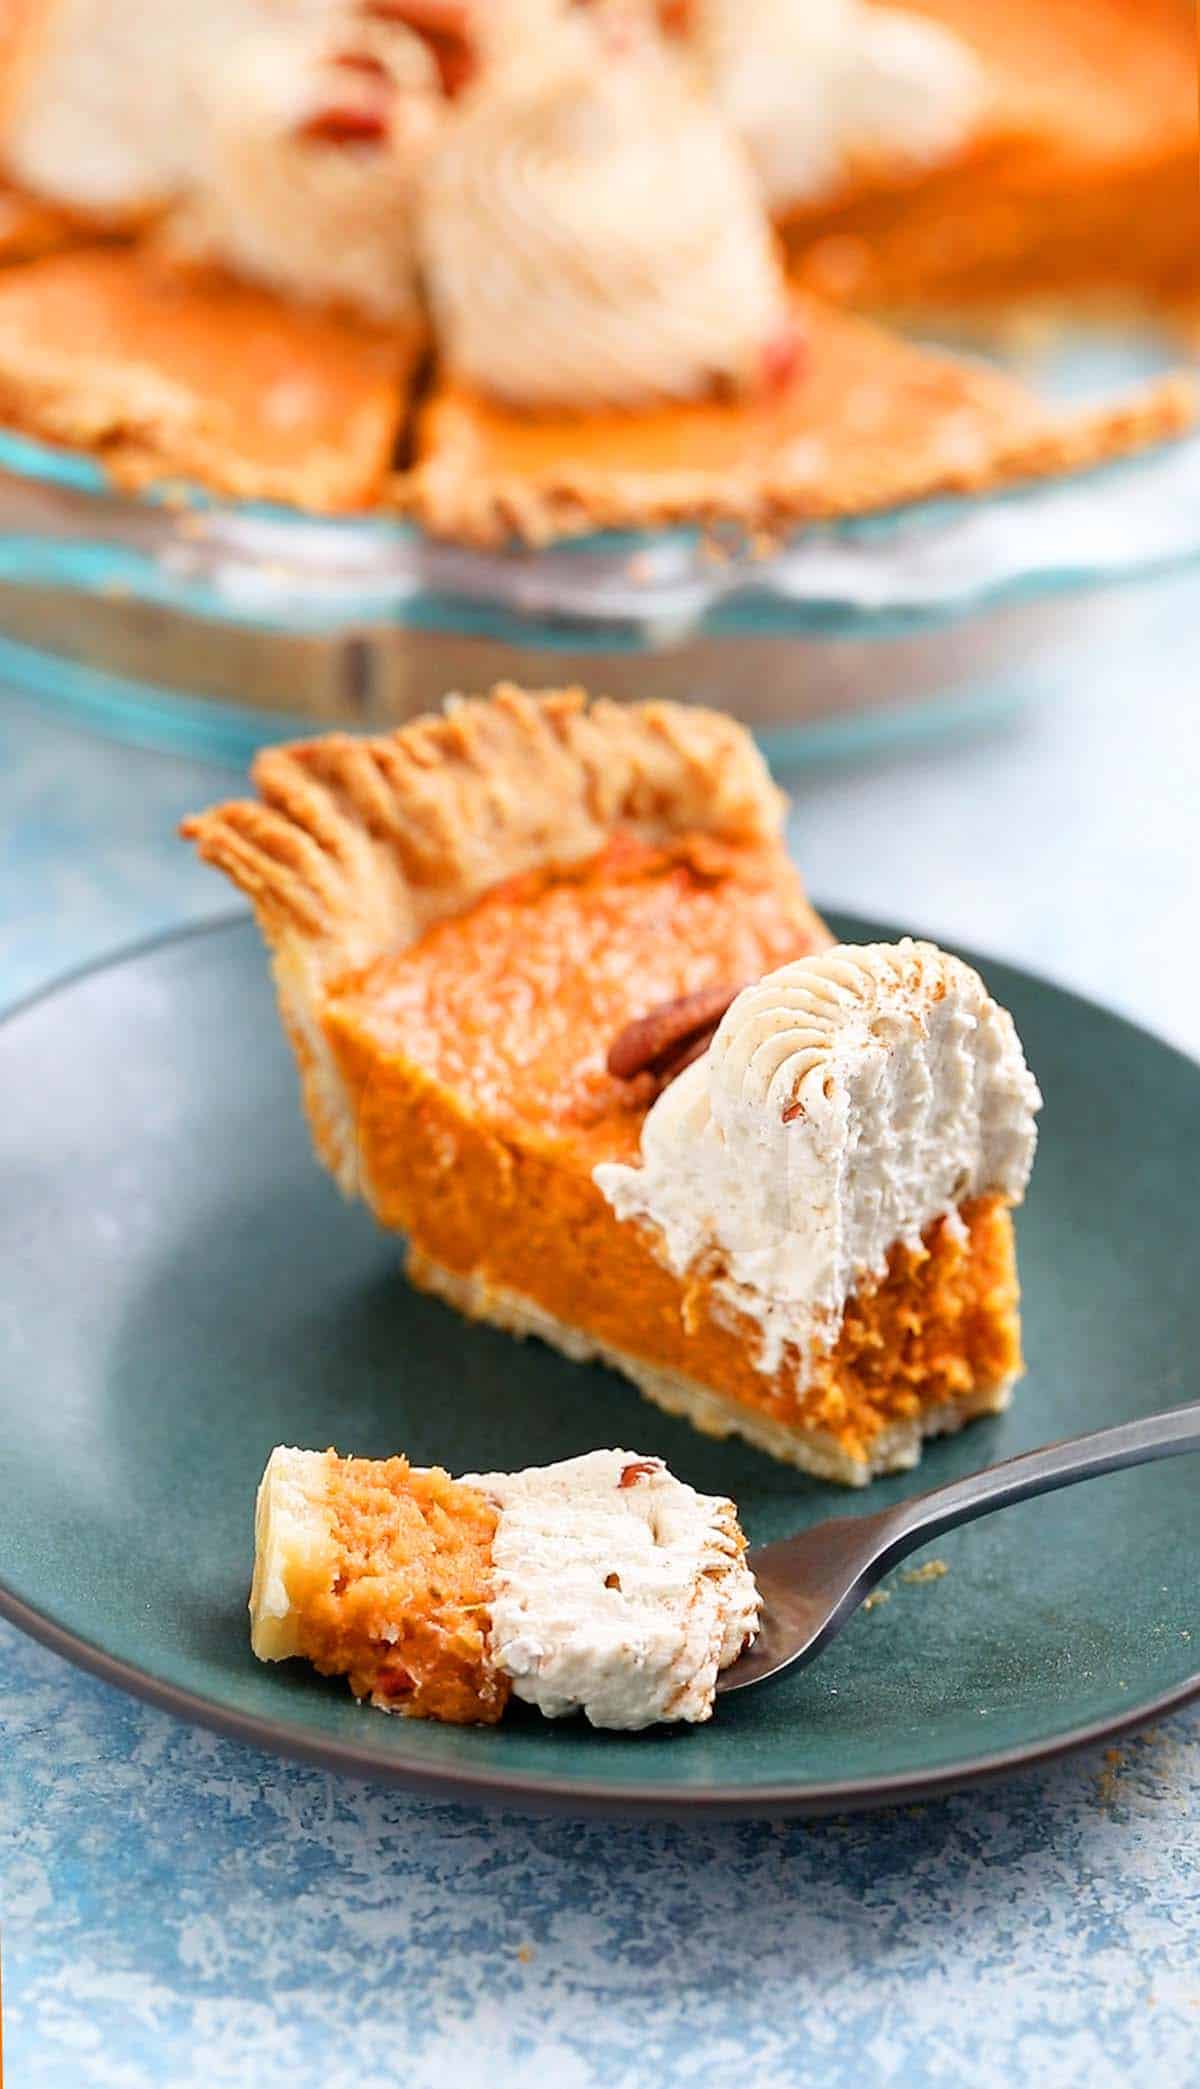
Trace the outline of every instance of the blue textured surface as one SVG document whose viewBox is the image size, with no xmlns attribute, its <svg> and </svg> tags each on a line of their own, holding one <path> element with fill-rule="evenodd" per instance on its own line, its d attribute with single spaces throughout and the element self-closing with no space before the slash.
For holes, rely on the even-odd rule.
<svg viewBox="0 0 1200 2089">
<path fill-rule="evenodd" d="M 12 2089 L 142 2089 L 142 2085 L 415 2084 L 685 2085 L 690 2083 L 1095 2085 L 1200 2080 L 1200 1713 L 1185 1714 L 1144 1738 L 999 1786 L 917 1809 L 813 1825 L 631 1826 L 474 1814 L 287 1765 L 187 1729 L 118 1695 L 0 1627 L 0 1859 L 6 2050 Z M 1078 682 L 975 744 L 911 750 L 865 768 L 805 779 L 795 814 L 795 846 L 820 897 L 1009 955 L 1127 1009 L 1195 1051 L 1200 1045 L 1194 858 L 1200 739 L 1194 687 L 1197 586 L 1155 589 L 1123 652 L 1092 660 L 1081 623 Z M 222 771 L 105 745 L 0 699 L 0 997 L 10 999 L 76 961 L 169 922 L 218 911 L 223 895 L 171 839 L 176 817 L 226 786 Z"/>
<path fill-rule="evenodd" d="M 479 1815 L 294 1768 L 185 1730 L 5 1638 L 15 1688 L 0 1790 L 6 1816 L 26 1821 L 6 1881 L 8 2051 L 13 2084 L 210 2085 L 294 2081 L 374 2088 L 493 2081 L 636 2088 L 649 2083 L 957 2084 L 967 2081 L 1115 2084 L 1190 2079 L 1200 2033 L 1194 1821 L 1189 1847 L 1181 1799 L 1200 1784 L 1200 1728 L 1182 1721 L 1100 1759 L 920 1809 L 813 1825 L 634 1826 Z M 64 1722 L 63 1685 L 76 1691 Z"/>
</svg>

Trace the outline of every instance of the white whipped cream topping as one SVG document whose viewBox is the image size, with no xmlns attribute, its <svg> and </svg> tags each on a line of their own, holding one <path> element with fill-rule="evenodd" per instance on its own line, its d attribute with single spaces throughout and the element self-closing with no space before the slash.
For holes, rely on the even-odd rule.
<svg viewBox="0 0 1200 2089">
<path fill-rule="evenodd" d="M 432 53 L 415 35 L 400 29 L 339 14 L 329 24 L 260 33 L 238 43 L 210 90 L 211 126 L 193 198 L 180 229 L 188 243 L 247 276 L 301 297 L 345 303 L 382 322 L 418 316 L 415 205 L 418 170 L 440 127 L 444 106 Z M 313 136 L 308 128 L 322 112 L 341 111 L 380 126 L 381 136 L 359 140 Z M 380 69 L 365 72 L 343 62 L 349 55 Z"/>
<path fill-rule="evenodd" d="M 12 75 L 7 81 L 2 146 L 6 168 L 29 188 L 72 207 L 118 215 L 160 207 L 191 180 L 202 155 L 207 134 L 206 82 L 214 67 L 224 68 L 231 45 L 253 28 L 275 20 L 294 21 L 328 6 L 327 0 L 173 0 L 48 0 L 26 10 L 15 39 Z"/>
<path fill-rule="evenodd" d="M 861 0 L 696 0 L 694 43 L 702 75 L 722 113 L 745 144 L 772 209 L 826 196 L 858 167 L 932 165 L 960 148 L 978 125 L 985 98 L 983 69 L 967 46 L 941 25 L 895 9 L 878 8 Z"/>
<path fill-rule="evenodd" d="M 424 270 L 448 363 L 457 377 L 519 405 L 592 408 L 702 395 L 721 382 L 743 389 L 760 381 L 765 349 L 789 324 L 785 289 L 753 175 L 734 137 L 669 55 L 630 25 L 616 42 L 582 16 L 564 22 L 486 71 L 455 108 L 428 166 L 423 235 Z"/>
<path fill-rule="evenodd" d="M 490 69 L 526 54 L 562 24 L 575 0 L 470 0 L 470 38 L 477 65 L 482 69 Z"/>
<path fill-rule="evenodd" d="M 882 1275 L 894 1244 L 916 1246 L 929 1223 L 985 1192 L 1019 1203 L 1032 1167 L 1040 1096 L 1008 1012 L 995 1004 L 975 970 L 931 945 L 907 939 L 896 945 L 844 946 L 788 964 L 740 994 L 721 1021 L 711 1048 L 660 1095 L 642 1126 L 641 1165 L 603 1164 L 594 1177 L 619 1218 L 653 1224 L 661 1257 L 677 1275 L 709 1257 L 721 1295 L 762 1327 L 761 1369 L 773 1374 L 790 1345 L 804 1361 L 836 1339 L 847 1300 L 863 1277 Z"/>
<path fill-rule="evenodd" d="M 730 1665 L 756 1634 L 760 1599 L 743 1555 L 733 1503 L 700 1494 L 671 1475 L 659 1460 L 604 1449 L 539 1470 L 465 1477 L 496 1502 L 501 1512 L 493 1544 L 492 1660 L 512 1678 L 514 1693 L 552 1718 L 582 1711 L 594 1726 L 632 1730 L 665 1720 L 701 1722 L 711 1716 L 718 1671 Z"/>
</svg>

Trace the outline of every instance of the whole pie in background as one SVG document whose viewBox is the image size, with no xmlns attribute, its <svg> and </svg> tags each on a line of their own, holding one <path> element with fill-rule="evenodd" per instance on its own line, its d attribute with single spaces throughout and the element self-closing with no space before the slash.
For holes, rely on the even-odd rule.
<svg viewBox="0 0 1200 2089">
<path fill-rule="evenodd" d="M 1197 291 L 1194 67 L 1188 11 L 1179 0 L 995 0 L 883 9 L 855 0 L 701 0 L 662 11 L 620 0 L 574 9 L 564 0 L 182 0 L 151 10 L 107 0 L 12 0 L 0 53 L 0 414 L 10 427 L 93 453 L 129 486 L 171 479 L 320 512 L 400 511 L 461 542 L 545 541 L 605 526 L 730 522 L 754 533 L 1082 469 L 1169 437 L 1191 423 L 1191 389 L 1179 378 L 1145 388 L 1121 404 L 1068 415 L 979 360 L 927 350 L 838 307 L 1007 302 L 1046 288 L 1136 292 L 1167 312 Z"/>
</svg>

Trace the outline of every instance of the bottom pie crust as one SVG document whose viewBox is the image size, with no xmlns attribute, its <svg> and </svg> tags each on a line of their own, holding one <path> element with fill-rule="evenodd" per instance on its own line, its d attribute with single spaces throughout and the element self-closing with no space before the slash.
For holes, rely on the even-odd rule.
<svg viewBox="0 0 1200 2089">
<path fill-rule="evenodd" d="M 919 1463 L 925 1439 L 956 1432 L 970 1420 L 1006 1409 L 1017 1374 L 977 1386 L 958 1398 L 942 1401 L 916 1416 L 897 1419 L 885 1425 L 873 1439 L 867 1457 L 857 1457 L 827 1431 L 809 1428 L 802 1434 L 681 1375 L 636 1359 L 567 1325 L 530 1300 L 509 1289 L 493 1285 L 477 1273 L 465 1275 L 450 1271 L 410 1244 L 407 1253 L 408 1278 L 420 1289 L 439 1297 L 468 1318 L 492 1324 L 517 1337 L 536 1336 L 575 1362 L 601 1361 L 633 1382 L 642 1394 L 668 1413 L 686 1418 L 698 1431 L 715 1438 L 737 1435 L 764 1452 L 815 1477 L 848 1486 L 863 1487 L 882 1474 L 912 1469 Z"/>
</svg>

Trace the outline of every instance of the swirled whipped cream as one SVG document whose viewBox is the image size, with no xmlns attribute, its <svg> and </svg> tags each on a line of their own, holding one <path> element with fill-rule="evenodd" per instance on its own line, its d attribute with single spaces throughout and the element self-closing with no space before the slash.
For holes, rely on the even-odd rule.
<svg viewBox="0 0 1200 2089">
<path fill-rule="evenodd" d="M 353 11 L 338 7 L 325 23 L 256 35 L 237 44 L 212 92 L 210 131 L 195 194 L 178 227 L 186 243 L 244 275 L 299 297 L 344 303 L 381 322 L 417 316 L 415 205 L 418 170 L 442 122 L 444 106 L 433 57 L 419 38 L 401 27 L 357 19 Z"/>
<path fill-rule="evenodd" d="M 766 219 L 748 163 L 716 111 L 694 92 L 674 60 L 626 21 L 618 38 L 584 17 L 569 20 L 486 72 L 457 106 L 428 168 L 422 244 L 426 275 L 449 366 L 457 377 L 520 406 L 594 408 L 700 396 L 716 385 L 744 388 L 759 381 L 767 346 L 788 328 L 786 296 Z"/>
<path fill-rule="evenodd" d="M 694 45 L 702 76 L 722 113 L 745 144 L 772 209 L 813 201 L 835 189 L 858 166 L 933 164 L 960 148 L 976 127 L 985 101 L 982 68 L 969 48 L 943 26 L 897 9 L 878 8 L 861 0 L 696 0 Z"/>
<path fill-rule="evenodd" d="M 975 970 L 929 944 L 905 940 L 895 945 L 844 946 L 788 964 L 741 993 L 725 1013 L 708 1053 L 663 1091 L 644 1121 L 640 1165 L 604 1164 L 595 1179 L 620 1219 L 649 1222 L 657 1231 L 657 1252 L 677 1275 L 705 1262 L 727 1301 L 762 1326 L 761 1369 L 777 1371 L 787 1345 L 806 1359 L 835 1341 L 847 1301 L 863 1277 L 880 1277 L 897 1242 L 915 1247 L 928 1224 L 987 1192 L 1018 1204 L 1032 1168 L 1040 1097 L 1009 1014 L 993 1000 Z"/>
<path fill-rule="evenodd" d="M 711 1715 L 718 1672 L 732 1663 L 757 1633 L 759 1599 L 731 1501 L 702 1495 L 672 1476 L 660 1460 L 618 1450 L 600 1450 L 558 1464 L 509 1474 L 469 1475 L 465 1482 L 487 1494 L 501 1510 L 492 1550 L 491 1658 L 512 1680 L 514 1694 L 552 1718 L 582 1711 L 592 1725 L 632 1730 L 661 1721 L 703 1721 Z"/>
</svg>

